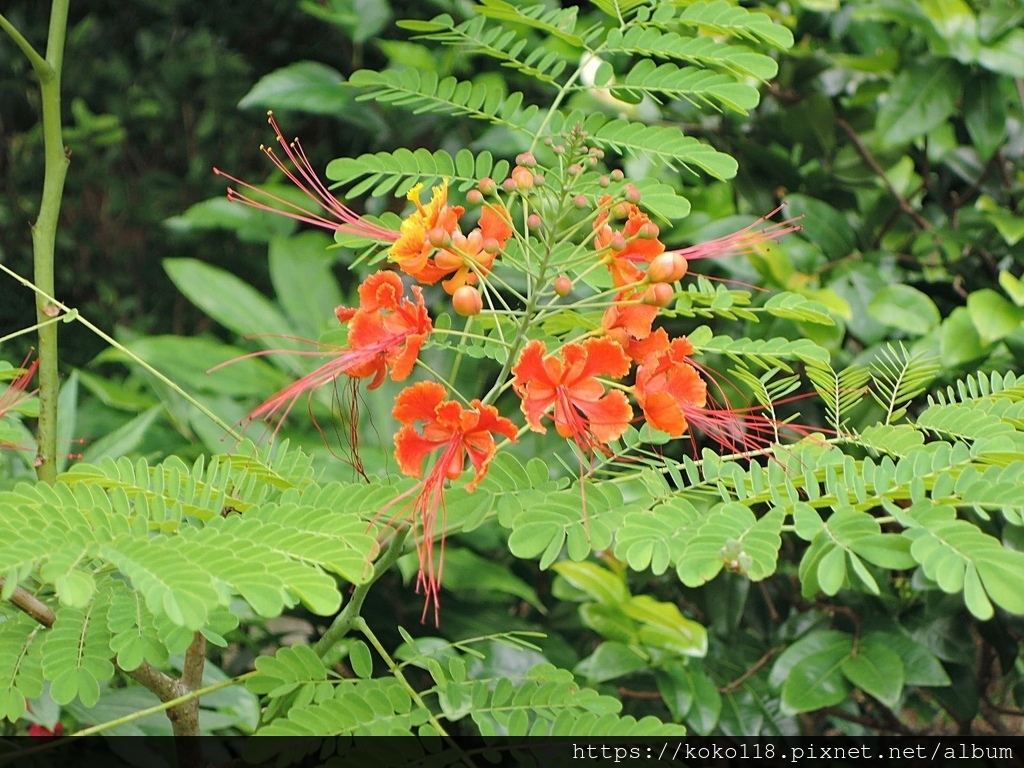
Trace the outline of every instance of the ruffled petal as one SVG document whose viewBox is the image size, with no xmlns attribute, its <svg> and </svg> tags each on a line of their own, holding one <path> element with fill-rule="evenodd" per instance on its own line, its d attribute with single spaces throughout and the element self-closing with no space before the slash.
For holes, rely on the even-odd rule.
<svg viewBox="0 0 1024 768">
<path fill-rule="evenodd" d="M 484 208 L 480 218 L 479 227 L 484 239 L 492 238 L 498 241 L 499 247 L 503 247 L 507 239 L 514 233 L 510 223 L 510 216 L 507 210 L 502 206 L 489 206 Z"/>
<path fill-rule="evenodd" d="M 652 427 L 667 433 L 674 437 L 679 437 L 684 434 L 688 426 L 678 401 L 666 392 L 654 392 L 644 398 L 641 404 L 647 423 Z"/>
<path fill-rule="evenodd" d="M 628 374 L 632 363 L 621 347 L 612 338 L 590 338 L 582 344 L 586 354 L 586 364 L 580 375 L 585 376 L 592 376 L 599 375 L 620 378 Z"/>
<path fill-rule="evenodd" d="M 632 409 L 625 394 L 619 390 L 612 390 L 602 398 L 594 402 L 581 402 L 576 404 L 586 416 L 589 422 L 589 431 L 598 442 L 606 443 L 621 437 L 628 427 L 633 415 Z"/>
<path fill-rule="evenodd" d="M 414 478 L 422 477 L 422 467 L 425 457 L 443 444 L 425 439 L 412 426 L 408 425 L 401 428 L 395 437 L 395 456 L 402 473 Z"/>
<path fill-rule="evenodd" d="M 408 425 L 415 421 L 435 422 L 437 408 L 445 400 L 446 390 L 442 385 L 436 382 L 424 381 L 409 386 L 402 390 L 396 398 L 392 414 L 394 418 L 403 424 Z"/>
</svg>

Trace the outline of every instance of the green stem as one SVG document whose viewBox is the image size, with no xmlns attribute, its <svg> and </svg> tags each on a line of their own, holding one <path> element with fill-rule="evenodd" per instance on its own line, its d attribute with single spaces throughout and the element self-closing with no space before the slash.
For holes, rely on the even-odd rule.
<svg viewBox="0 0 1024 768">
<path fill-rule="evenodd" d="M 147 716 L 167 710 L 198 699 L 203 696 L 243 682 L 259 673 L 255 670 L 233 678 L 190 692 L 179 697 L 104 723 L 99 724 L 73 733 L 71 737 L 89 736 L 117 726 L 126 724 Z"/>
<path fill-rule="evenodd" d="M 427 713 L 428 721 L 440 736 L 448 738 L 447 732 L 433 713 L 427 706 L 418 692 L 407 680 L 398 665 L 383 646 L 362 617 L 357 617 L 353 623 L 353 627 L 363 634 L 385 662 L 392 674 L 400 683 L 418 707 Z"/>
<path fill-rule="evenodd" d="M 59 214 L 69 159 L 63 141 L 61 118 L 61 79 L 69 0 L 52 0 L 45 67 L 26 51 L 40 82 L 45 167 L 43 186 L 38 218 L 32 226 L 34 280 L 42 292 L 52 295 L 55 291 L 54 274 L 54 256 Z M 56 481 L 57 406 L 59 391 L 57 328 L 52 323 L 40 326 L 38 337 L 39 375 L 39 415 L 38 424 L 39 442 L 37 472 L 40 481 L 50 483 Z M 37 294 L 36 308 L 37 322 L 43 324 L 54 315 L 54 306 Z"/>
<path fill-rule="evenodd" d="M 0 13 L 0 28 L 10 36 L 28 59 L 36 75 L 41 82 L 54 77 L 55 73 L 49 64 L 21 34 L 13 24 Z"/>
<path fill-rule="evenodd" d="M 320 658 L 325 658 L 339 641 L 347 635 L 360 619 L 359 613 L 371 586 L 385 574 L 404 552 L 404 545 L 409 533 L 409 528 L 404 528 L 395 533 L 382 555 L 375 564 L 373 574 L 367 582 L 355 586 L 348 603 L 313 648 Z"/>
<path fill-rule="evenodd" d="M 241 439 L 234 428 L 197 400 L 180 386 L 144 360 L 131 352 L 115 339 L 79 314 L 76 310 L 64 304 L 36 285 L 0 263 L 0 270 L 35 292 L 46 304 L 65 313 L 63 322 L 78 321 L 100 338 L 123 353 L 187 401 L 235 440 Z"/>
</svg>

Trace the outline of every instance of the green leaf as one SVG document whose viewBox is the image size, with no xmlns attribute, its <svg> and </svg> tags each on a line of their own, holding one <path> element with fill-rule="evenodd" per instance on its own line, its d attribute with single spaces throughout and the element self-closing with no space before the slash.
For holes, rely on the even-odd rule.
<svg viewBox="0 0 1024 768">
<path fill-rule="evenodd" d="M 489 600 L 491 593 L 502 593 L 517 597 L 544 614 L 546 609 L 533 588 L 523 580 L 514 575 L 506 564 L 487 559 L 468 549 L 448 547 L 444 557 L 444 581 L 446 588 L 460 593 L 468 599 L 473 599 L 475 595 Z"/>
<path fill-rule="evenodd" d="M 941 318 L 938 308 L 928 295 L 913 287 L 901 284 L 893 284 L 885 288 L 874 297 L 869 305 L 869 311 L 873 318 L 884 324 L 912 335 L 923 335 L 939 325 Z"/>
<path fill-rule="evenodd" d="M 622 607 L 624 614 L 641 623 L 637 637 L 642 644 L 666 650 L 679 655 L 701 657 L 707 654 L 707 632 L 703 625 L 684 616 L 675 604 L 659 601 L 647 595 L 632 596 Z"/>
<path fill-rule="evenodd" d="M 336 279 L 331 271 L 336 258 L 328 249 L 333 241 L 321 232 L 304 232 L 289 238 L 276 238 L 270 242 L 269 255 L 270 273 L 277 299 L 294 326 L 305 338 L 316 339 L 327 329 L 336 328 L 338 324 L 334 309 L 344 301 Z"/>
<path fill-rule="evenodd" d="M 1007 118 L 1006 109 L 999 78 L 991 75 L 977 75 L 972 78 L 971 86 L 964 93 L 964 121 L 970 138 L 982 161 L 988 160 L 1002 144 L 1006 135 Z"/>
<path fill-rule="evenodd" d="M 357 677 L 364 679 L 372 678 L 373 672 L 373 663 L 369 648 L 366 643 L 360 640 L 353 640 L 349 647 L 349 661 L 353 671 Z"/>
<path fill-rule="evenodd" d="M 846 551 L 840 547 L 833 547 L 819 560 L 816 576 L 821 589 L 826 595 L 833 596 L 840 590 L 846 581 L 847 574 L 846 567 Z"/>
<path fill-rule="evenodd" d="M 240 397 L 264 396 L 286 385 L 289 379 L 264 360 L 247 356 L 247 351 L 209 339 L 167 335 L 163 336 L 146 336 L 125 344 L 127 350 L 159 370 L 166 370 L 171 378 L 188 390 Z M 111 348 L 96 358 L 101 361 L 117 360 L 126 361 L 131 360 L 118 350 Z"/>
<path fill-rule="evenodd" d="M 869 632 L 862 638 L 862 643 L 869 643 L 873 646 L 883 645 L 893 651 L 901 660 L 904 671 L 904 684 L 911 685 L 941 687 L 950 685 L 951 681 L 937 656 L 902 632 L 896 631 L 887 631 L 883 632 Z"/>
<path fill-rule="evenodd" d="M 600 644 L 591 655 L 579 663 L 574 673 L 585 678 L 590 685 L 606 682 L 645 669 L 649 661 L 634 648 L 616 641 L 605 641 Z"/>
<path fill-rule="evenodd" d="M 89 444 L 83 454 L 82 460 L 89 463 L 95 463 L 105 457 L 119 458 L 133 452 L 145 437 L 153 423 L 163 410 L 162 406 L 154 406 L 133 419 Z"/>
<path fill-rule="evenodd" d="M 823 201 L 801 194 L 790 194 L 785 199 L 787 215 L 794 217 L 802 216 L 801 224 L 805 237 L 820 248 L 828 259 L 835 260 L 848 256 L 857 246 L 856 234 L 841 212 Z"/>
<path fill-rule="evenodd" d="M 842 669 L 853 648 L 853 638 L 845 633 L 829 630 L 812 632 L 789 647 L 780 655 L 773 666 L 769 679 L 771 686 L 782 689 L 781 707 L 784 713 L 791 714 L 811 711 L 838 704 L 849 695 L 849 685 Z"/>
<path fill-rule="evenodd" d="M 265 337 L 260 341 L 267 347 L 279 346 L 282 342 L 280 337 L 294 335 L 294 330 L 277 308 L 267 299 L 238 277 L 218 268 L 194 259 L 180 258 L 164 260 L 164 267 L 171 279 L 182 293 L 198 307 L 227 328 L 243 336 Z"/>
<path fill-rule="evenodd" d="M 350 114 L 359 112 L 353 105 L 351 94 L 341 87 L 344 78 L 337 70 L 315 61 L 301 61 L 276 70 L 262 77 L 238 103 L 240 109 L 258 108 L 288 110 L 335 116 L 344 119 Z"/>
<path fill-rule="evenodd" d="M 842 671 L 849 681 L 890 708 L 894 707 L 898 704 L 904 684 L 904 665 L 900 655 L 890 648 L 876 636 L 869 638 L 865 638 L 858 644 L 856 655 L 847 658 L 842 663 Z"/>
<path fill-rule="evenodd" d="M 930 131 L 946 121 L 955 112 L 962 85 L 962 69 L 953 61 L 919 60 L 902 71 L 896 78 L 878 112 L 877 128 L 883 144 L 890 147 L 906 143 Z"/>
<path fill-rule="evenodd" d="M 620 605 L 630 599 L 630 593 L 621 577 L 609 570 L 601 567 L 594 563 L 585 561 L 581 562 L 561 561 L 551 566 L 561 577 L 599 603 L 610 606 Z"/>
<path fill-rule="evenodd" d="M 986 288 L 971 293 L 967 300 L 967 308 L 982 345 L 988 345 L 1001 340 L 1018 329 L 1024 321 L 1024 307 L 1015 306 L 996 291 Z"/>
<path fill-rule="evenodd" d="M 941 359 L 944 366 L 948 368 L 956 368 L 964 364 L 970 363 L 984 357 L 987 352 L 987 346 L 982 341 L 967 308 L 963 307 L 956 307 L 944 321 L 940 329 L 940 341 Z"/>
</svg>

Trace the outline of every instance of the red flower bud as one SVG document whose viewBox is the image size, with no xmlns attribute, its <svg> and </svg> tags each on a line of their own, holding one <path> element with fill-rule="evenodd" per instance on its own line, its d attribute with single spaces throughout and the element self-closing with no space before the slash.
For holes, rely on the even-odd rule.
<svg viewBox="0 0 1024 768">
<path fill-rule="evenodd" d="M 482 310 L 483 306 L 482 298 L 479 292 L 475 287 L 464 285 L 456 289 L 452 297 L 452 305 L 456 313 L 465 317 L 469 317 L 478 314 Z"/>
<path fill-rule="evenodd" d="M 673 283 L 685 277 L 688 267 L 686 259 L 678 253 L 666 252 L 653 258 L 647 273 L 648 280 L 653 283 Z"/>
<path fill-rule="evenodd" d="M 564 275 L 558 277 L 554 282 L 554 292 L 560 297 L 565 297 L 572 291 L 572 282 L 570 278 Z"/>
<path fill-rule="evenodd" d="M 657 282 L 649 286 L 643 295 L 642 300 L 644 304 L 660 307 L 666 307 L 671 301 L 674 295 L 674 291 L 670 285 L 664 282 Z"/>
</svg>

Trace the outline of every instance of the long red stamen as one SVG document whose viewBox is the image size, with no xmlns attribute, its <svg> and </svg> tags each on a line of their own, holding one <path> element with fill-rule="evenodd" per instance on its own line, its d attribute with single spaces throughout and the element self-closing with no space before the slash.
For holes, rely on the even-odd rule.
<svg viewBox="0 0 1024 768">
<path fill-rule="evenodd" d="M 0 396 L 0 417 L 5 415 L 31 396 L 34 392 L 27 392 L 28 388 L 39 366 L 39 359 L 34 360 L 29 366 L 30 354 L 22 363 L 23 372 L 13 379 L 4 392 Z"/>
<path fill-rule="evenodd" d="M 396 336 L 382 343 L 368 347 L 349 349 L 343 351 L 330 361 L 281 390 L 252 411 L 249 415 L 250 420 L 263 419 L 268 421 L 275 418 L 281 423 L 289 414 L 298 398 L 334 381 L 339 376 L 354 370 L 383 355 L 389 348 L 402 343 L 403 339 Z"/>
<path fill-rule="evenodd" d="M 274 130 L 277 142 L 282 148 L 288 161 L 295 167 L 294 171 L 276 155 L 272 147 L 260 146 L 262 150 L 293 184 L 325 210 L 333 219 L 311 213 L 299 205 L 272 194 L 215 168 L 213 172 L 230 180 L 241 187 L 251 190 L 275 204 L 264 203 L 229 187 L 227 194 L 229 200 L 242 203 L 258 209 L 275 213 L 322 228 L 393 243 L 400 236 L 397 231 L 370 222 L 350 209 L 334 196 L 317 174 L 297 139 L 289 143 L 284 137 L 273 115 L 269 113 L 268 121 Z"/>
<path fill-rule="evenodd" d="M 801 226 L 795 223 L 803 217 L 798 217 L 762 226 L 774 215 L 782 209 L 781 204 L 769 214 L 760 218 L 750 225 L 736 232 L 702 243 L 672 251 L 683 256 L 688 260 L 725 257 L 745 253 L 755 252 L 757 247 L 768 241 L 775 241 L 787 234 L 802 230 Z"/>
</svg>

